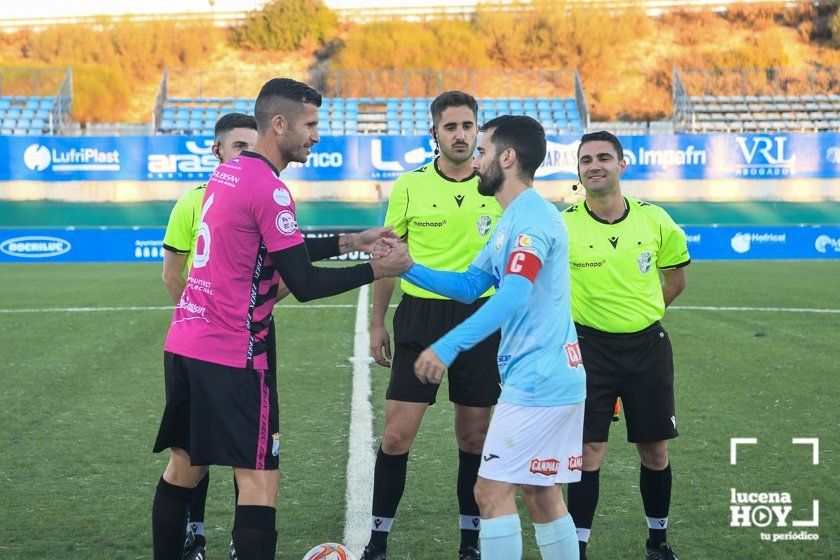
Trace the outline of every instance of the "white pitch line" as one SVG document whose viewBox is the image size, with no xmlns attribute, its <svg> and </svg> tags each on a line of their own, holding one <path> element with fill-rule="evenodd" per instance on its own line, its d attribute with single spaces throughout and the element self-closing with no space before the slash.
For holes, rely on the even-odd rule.
<svg viewBox="0 0 840 560">
<path fill-rule="evenodd" d="M 58 312 L 75 313 L 98 312 L 133 311 L 170 311 L 174 310 L 174 306 L 125 306 L 123 307 L 87 307 L 65 308 L 33 308 L 11 309 L 0 309 L 0 313 L 14 314 L 15 313 L 54 313 Z M 279 304 L 275 306 L 275 310 L 281 310 L 285 308 L 299 309 L 312 308 L 352 308 L 357 306 L 354 304 Z"/>
<path fill-rule="evenodd" d="M 173 306 L 114 306 L 112 307 L 83 307 L 61 308 L 0 308 L 0 314 L 35 313 L 77 313 L 100 312 L 139 311 L 173 311 Z M 781 312 L 827 314 L 840 314 L 840 309 L 800 308 L 758 307 L 732 307 L 710 306 L 670 306 L 668 310 L 691 310 L 737 312 Z M 275 306 L 275 310 L 280 312 L 284 309 L 309 309 L 352 308 L 357 306 L 353 304 L 286 304 L 280 303 Z M 390 307 L 397 307 L 393 303 Z"/>
<path fill-rule="evenodd" d="M 369 351 L 368 311 L 369 305 L 368 286 L 364 286 L 360 290 L 356 316 L 354 348 L 354 355 L 350 360 L 353 364 L 353 378 L 351 416 L 349 435 L 349 453 L 346 477 L 346 509 L 344 543 L 355 551 L 362 551 L 367 541 L 370 530 L 370 510 L 373 493 L 373 475 L 375 463 L 373 448 L 372 408 L 370 401 L 371 389 L 371 378 L 370 365 L 372 361 Z"/>
<path fill-rule="evenodd" d="M 713 311 L 728 311 L 749 312 L 753 311 L 762 312 L 781 312 L 804 313 L 831 314 L 840 314 L 840 309 L 797 308 L 760 307 L 730 307 L 708 306 L 669 306 L 668 310 L 690 310 Z"/>
</svg>

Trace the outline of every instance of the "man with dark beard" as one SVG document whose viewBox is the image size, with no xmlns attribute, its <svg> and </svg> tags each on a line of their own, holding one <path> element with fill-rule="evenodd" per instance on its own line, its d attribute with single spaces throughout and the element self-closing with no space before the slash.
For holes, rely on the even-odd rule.
<svg viewBox="0 0 840 560">
<path fill-rule="evenodd" d="M 534 526 L 536 540 L 543 560 L 577 560 L 579 554 L 575 525 L 565 506 L 560 484 L 580 481 L 582 461 L 582 437 L 586 381 L 571 311 L 568 237 L 559 211 L 532 188 L 535 173 L 547 154 L 543 126 L 528 116 L 503 116 L 487 122 L 474 164 L 479 176 L 479 192 L 484 195 L 493 194 L 504 210 L 494 233 L 465 272 L 436 271 L 416 263 L 401 277 L 422 287 L 468 304 L 493 284 L 498 291 L 485 306 L 424 350 L 413 367 L 418 380 L 436 387 L 445 371 L 458 357 L 501 327 L 498 361 L 503 387 L 486 438 L 475 494 L 482 515 L 481 550 L 485 560 L 519 560 L 522 556 L 521 528 L 515 496 L 518 486 Z M 397 247 L 395 240 L 384 240 L 385 246 Z"/>
<path fill-rule="evenodd" d="M 489 237 L 502 211 L 493 196 L 479 196 L 473 161 L 477 138 L 477 102 L 471 95 L 458 91 L 449 91 L 438 96 L 431 105 L 433 125 L 431 133 L 440 153 L 433 161 L 401 176 L 394 184 L 385 221 L 409 246 L 414 258 L 430 267 L 461 271 L 466 269 Z M 387 540 L 406 482 L 408 454 L 427 408 L 435 402 L 438 386 L 420 383 L 413 373 L 413 365 L 419 354 L 442 335 L 474 313 L 493 292 L 490 285 L 474 303 L 464 304 L 428 291 L 403 279 L 402 288 L 404 294 L 394 316 L 394 348 L 390 382 L 388 388 L 384 432 L 375 464 L 371 536 L 362 558 L 366 560 L 386 559 Z M 462 560 L 477 560 L 480 515 L 473 492 L 492 406 L 496 404 L 500 392 L 497 360 L 498 336 L 497 332 L 456 360 L 449 369 L 449 398 L 455 405 L 455 433 L 459 451 L 457 494 L 459 505 L 461 537 L 458 556 Z M 391 345 L 384 321 L 395 285 L 395 279 L 374 282 L 374 299 L 371 323 L 370 348 L 376 362 L 384 367 L 391 367 Z"/>
</svg>

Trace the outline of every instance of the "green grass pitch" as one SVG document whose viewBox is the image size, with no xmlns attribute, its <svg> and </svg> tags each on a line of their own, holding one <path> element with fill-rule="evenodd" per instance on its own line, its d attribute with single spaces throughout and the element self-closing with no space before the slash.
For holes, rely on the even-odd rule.
<svg viewBox="0 0 840 560">
<path fill-rule="evenodd" d="M 799 312 L 695 310 L 673 309 L 664 319 L 675 349 L 678 426 L 682 435 L 671 444 L 674 485 L 669 539 L 682 559 L 840 559 L 840 484 L 838 450 L 839 315 Z M 0 313 L 0 559 L 69 558 L 150 558 L 150 512 L 153 490 L 167 457 L 150 453 L 163 405 L 162 346 L 171 311 L 124 309 L 94 312 L 49 311 Z M 281 486 L 278 511 L 278 558 L 298 560 L 314 544 L 343 538 L 347 462 L 356 292 L 318 303 L 347 304 L 338 308 L 278 307 L 281 423 Z M 410 457 L 408 483 L 390 542 L 389 556 L 396 560 L 454 558 L 458 540 L 455 480 L 457 461 L 452 409 L 443 386 L 438 404 L 430 409 Z M 26 309 L 165 306 L 168 302 L 157 265 L 7 265 L 0 267 L 0 310 Z M 688 287 L 675 306 L 839 309 L 840 263 L 700 263 L 690 266 Z M 621 422 L 614 424 L 602 475 L 602 493 L 588 554 L 594 560 L 642 558 L 646 528 L 638 486 L 638 459 Z M 789 492 L 793 501 L 791 519 L 810 519 L 812 500 L 820 500 L 820 525 L 806 531 L 819 534 L 818 542 L 764 542 L 760 533 L 786 533 L 793 527 L 730 527 L 730 487 L 743 492 Z M 206 517 L 209 559 L 225 559 L 234 506 L 230 468 L 213 468 Z M 373 363 L 374 435 L 381 435 L 387 371 Z M 730 465 L 730 437 L 758 437 L 758 445 L 739 447 L 738 465 Z M 523 511 L 525 559 L 539 558 L 529 521 Z M 811 465 L 811 447 L 790 445 L 792 437 L 820 439 L 819 465 Z"/>
</svg>

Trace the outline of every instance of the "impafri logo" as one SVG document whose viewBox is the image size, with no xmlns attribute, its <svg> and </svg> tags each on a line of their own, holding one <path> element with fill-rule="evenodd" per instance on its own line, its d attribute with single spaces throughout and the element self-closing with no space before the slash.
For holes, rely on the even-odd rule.
<svg viewBox="0 0 840 560">
<path fill-rule="evenodd" d="M 641 147 L 635 152 L 630 149 L 625 149 L 624 154 L 628 165 L 638 165 L 656 167 L 663 169 L 667 169 L 671 167 L 700 166 L 706 165 L 708 159 L 706 150 L 697 148 L 693 145 L 689 145 L 682 149 L 648 149 Z"/>
<path fill-rule="evenodd" d="M 779 135 L 755 135 L 751 136 L 736 136 L 735 140 L 740 150 L 744 163 L 736 165 L 736 175 L 748 177 L 774 177 L 791 176 L 796 174 L 796 155 L 787 156 L 787 136 Z"/>
<path fill-rule="evenodd" d="M 22 258 L 46 258 L 58 256 L 71 250 L 71 244 L 67 241 L 63 239 L 49 236 L 23 236 L 4 240 L 0 245 L 0 251 L 10 256 Z"/>
</svg>

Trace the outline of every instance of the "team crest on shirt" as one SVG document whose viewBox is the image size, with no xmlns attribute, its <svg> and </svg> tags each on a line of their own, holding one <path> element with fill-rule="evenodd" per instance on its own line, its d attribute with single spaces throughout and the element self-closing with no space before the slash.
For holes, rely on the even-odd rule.
<svg viewBox="0 0 840 560">
<path fill-rule="evenodd" d="M 293 213 L 287 210 L 283 210 L 277 215 L 276 222 L 277 227 L 280 232 L 286 235 L 292 234 L 297 228 L 297 224 Z"/>
<path fill-rule="evenodd" d="M 488 215 L 483 215 L 477 219 L 477 224 L 478 232 L 481 237 L 486 237 L 490 233 L 492 226 L 492 218 Z"/>
<path fill-rule="evenodd" d="M 290 193 L 286 190 L 282 188 L 278 187 L 273 192 L 273 198 L 276 203 L 281 206 L 289 206 L 291 203 L 291 198 Z"/>
<path fill-rule="evenodd" d="M 273 443 L 272 446 L 272 455 L 274 456 L 278 456 L 279 454 L 279 433 L 274 433 L 272 436 Z"/>
<path fill-rule="evenodd" d="M 644 252 L 638 257 L 637 262 L 640 270 L 644 275 L 651 269 L 652 261 L 651 252 Z"/>
</svg>

